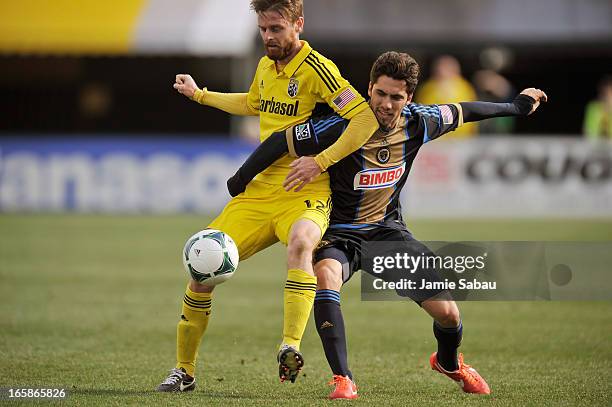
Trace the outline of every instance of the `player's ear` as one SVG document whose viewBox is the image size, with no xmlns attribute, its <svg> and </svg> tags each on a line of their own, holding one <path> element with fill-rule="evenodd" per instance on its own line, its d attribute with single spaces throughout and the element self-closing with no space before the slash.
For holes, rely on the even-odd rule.
<svg viewBox="0 0 612 407">
<path fill-rule="evenodd" d="M 372 95 L 373 83 L 370 80 L 368 88 L 368 95 L 371 99 Z"/>
<path fill-rule="evenodd" d="M 302 33 L 303 32 L 304 22 L 304 17 L 298 17 L 298 18 L 295 23 L 295 28 L 298 33 Z"/>
<path fill-rule="evenodd" d="M 409 94 L 407 99 L 406 104 L 410 104 L 412 101 L 412 99 L 414 94 L 412 93 L 410 94 Z"/>
</svg>

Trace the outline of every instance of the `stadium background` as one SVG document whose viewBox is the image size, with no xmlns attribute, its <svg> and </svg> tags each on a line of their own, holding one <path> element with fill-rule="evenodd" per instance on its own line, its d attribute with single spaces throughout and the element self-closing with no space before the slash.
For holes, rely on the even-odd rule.
<svg viewBox="0 0 612 407">
<path fill-rule="evenodd" d="M 191 73 L 199 84 L 220 91 L 244 91 L 249 84 L 262 51 L 247 0 L 184 0 L 180 6 L 165 0 L 61 1 L 26 0 L 0 3 L 0 326 L 0 387 L 67 387 L 74 404 L 160 404 L 167 396 L 150 393 L 173 363 L 176 320 L 185 281 L 178 254 L 185 238 L 204 226 L 228 199 L 224 183 L 254 145 L 247 139 L 255 124 L 189 102 L 171 89 L 175 73 Z M 581 135 L 585 104 L 596 97 L 598 81 L 612 70 L 612 5 L 605 1 L 538 0 L 498 1 L 341 1 L 307 0 L 305 7 L 306 27 L 303 38 L 335 62 L 353 85 L 365 95 L 370 65 L 378 54 L 391 48 L 411 53 L 423 65 L 422 83 L 429 75 L 433 59 L 445 53 L 457 57 L 468 80 L 486 64 L 487 49 L 511 62 L 500 72 L 519 90 L 533 85 L 545 89 L 551 100 L 534 117 L 517 120 L 512 135 L 483 134 L 468 140 L 443 140 L 424 147 L 403 198 L 407 223 L 421 240 L 610 240 L 612 227 L 612 149 L 609 141 L 588 141 Z M 466 331 L 463 350 L 493 386 L 493 398 L 469 398 L 427 368 L 427 356 L 434 346 L 429 319 L 412 304 L 360 302 L 358 281 L 353 281 L 343 294 L 352 364 L 361 392 L 361 404 L 492 404 L 610 405 L 612 308 L 609 302 L 462 303 Z M 304 344 L 308 366 L 296 386 L 277 385 L 273 352 L 281 330 L 281 292 L 284 279 L 284 251 L 278 245 L 241 264 L 237 277 L 217 290 L 215 313 L 202 350 L 199 392 L 181 396 L 180 403 L 255 405 L 292 402 L 298 405 L 322 403 L 329 375 L 316 334 L 309 324 Z"/>
</svg>

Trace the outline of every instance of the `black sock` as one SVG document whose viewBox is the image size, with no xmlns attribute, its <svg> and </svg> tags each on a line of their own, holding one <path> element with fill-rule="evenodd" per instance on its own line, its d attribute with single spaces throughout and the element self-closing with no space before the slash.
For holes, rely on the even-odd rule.
<svg viewBox="0 0 612 407">
<path fill-rule="evenodd" d="M 340 306 L 340 296 L 338 291 L 332 290 L 317 290 L 314 303 L 314 315 L 317 331 L 321 339 L 327 361 L 334 375 L 348 376 L 352 378 L 352 374 L 348 368 L 347 351 L 344 322 Z"/>
<path fill-rule="evenodd" d="M 460 322 L 458 327 L 450 328 L 446 328 L 439 326 L 434 320 L 433 331 L 438 343 L 437 359 L 439 364 L 447 371 L 454 371 L 459 368 L 457 350 L 461 343 L 462 337 L 462 323 Z"/>
</svg>

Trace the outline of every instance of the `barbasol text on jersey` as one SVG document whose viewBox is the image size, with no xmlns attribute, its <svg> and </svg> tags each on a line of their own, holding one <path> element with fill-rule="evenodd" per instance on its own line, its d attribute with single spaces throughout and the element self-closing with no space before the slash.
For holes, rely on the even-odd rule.
<svg viewBox="0 0 612 407">
<path fill-rule="evenodd" d="M 260 102 L 260 112 L 276 114 L 288 116 L 297 116 L 298 114 L 299 100 L 297 100 L 293 103 L 289 103 L 276 101 L 274 97 L 272 97 L 271 100 L 261 99 Z"/>
<path fill-rule="evenodd" d="M 354 190 L 371 189 L 376 189 L 389 187 L 395 185 L 401 178 L 405 171 L 405 162 L 400 166 L 383 169 L 373 169 L 363 170 L 357 173 L 354 178 Z"/>
</svg>

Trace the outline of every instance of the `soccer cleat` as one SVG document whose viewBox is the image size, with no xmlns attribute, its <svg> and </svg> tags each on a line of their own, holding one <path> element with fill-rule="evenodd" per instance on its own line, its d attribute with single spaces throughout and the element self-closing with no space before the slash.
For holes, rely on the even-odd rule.
<svg viewBox="0 0 612 407">
<path fill-rule="evenodd" d="M 279 377 L 282 382 L 289 380 L 294 383 L 301 369 L 304 365 L 304 361 L 302 355 L 295 347 L 288 345 L 283 345 L 278 353 L 277 360 L 279 364 Z"/>
<path fill-rule="evenodd" d="M 478 373 L 475 369 L 463 362 L 463 354 L 459 354 L 458 363 L 459 367 L 458 370 L 451 372 L 447 371 L 438 363 L 437 356 L 437 352 L 434 352 L 430 358 L 430 364 L 431 368 L 447 376 L 459 384 L 463 391 L 467 393 L 480 394 L 490 394 L 490 388 L 486 382 Z"/>
<path fill-rule="evenodd" d="M 358 398 L 357 387 L 355 383 L 348 376 L 334 375 L 332 380 L 327 384 L 336 386 L 335 387 L 334 391 L 327 397 L 331 400 L 338 399 L 354 399 Z"/>
<path fill-rule="evenodd" d="M 186 374 L 186 371 L 182 368 L 175 368 L 170 371 L 169 376 L 155 389 L 159 392 L 182 392 L 193 391 L 195 388 L 195 378 L 192 377 Z"/>
</svg>

